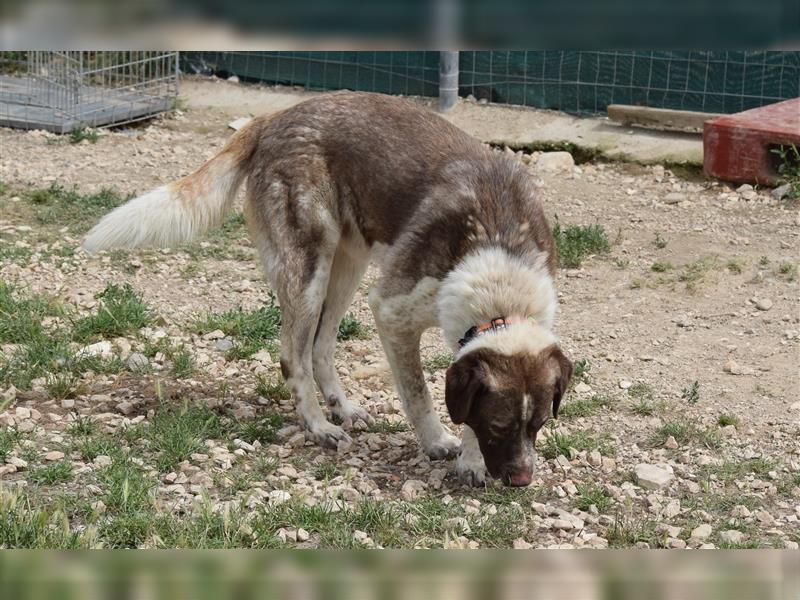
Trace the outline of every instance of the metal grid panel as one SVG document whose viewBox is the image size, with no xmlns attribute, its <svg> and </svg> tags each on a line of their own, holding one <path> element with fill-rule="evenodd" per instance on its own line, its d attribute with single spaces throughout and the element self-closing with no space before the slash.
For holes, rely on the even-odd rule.
<svg viewBox="0 0 800 600">
<path fill-rule="evenodd" d="M 800 96 L 800 51 L 540 51 L 461 51 L 459 93 L 495 102 L 553 109 L 580 114 L 603 114 L 608 104 L 614 103 L 725 113 L 732 113 L 790 98 Z M 397 94 L 436 95 L 438 91 L 438 52 L 402 52 L 214 52 L 184 53 L 186 65 L 196 71 L 209 70 L 264 82 L 303 86 L 311 89 L 352 89 Z"/>
<path fill-rule="evenodd" d="M 62 133 L 88 126 L 97 127 L 130 122 L 171 109 L 177 96 L 178 74 L 178 52 L 129 51 L 32 51 L 27 53 L 27 64 L 24 72 L 0 76 L 0 124 L 25 128 L 40 128 Z"/>
</svg>

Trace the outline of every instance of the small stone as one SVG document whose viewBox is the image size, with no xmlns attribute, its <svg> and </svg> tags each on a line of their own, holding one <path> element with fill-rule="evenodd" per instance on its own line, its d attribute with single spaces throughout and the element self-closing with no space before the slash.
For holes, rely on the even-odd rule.
<svg viewBox="0 0 800 600">
<path fill-rule="evenodd" d="M 676 516 L 680 513 L 680 502 L 676 499 L 671 499 L 667 504 L 662 511 L 663 516 L 670 519 Z"/>
<path fill-rule="evenodd" d="M 214 330 L 202 336 L 202 339 L 209 341 L 221 339 L 225 337 L 225 333 L 221 330 L 217 329 L 219 330 Z"/>
<path fill-rule="evenodd" d="M 305 542 L 309 540 L 310 536 L 309 532 L 302 528 L 298 528 L 296 534 L 296 538 L 298 542 Z"/>
<path fill-rule="evenodd" d="M 234 347 L 234 343 L 231 339 L 227 338 L 216 340 L 215 344 L 215 348 L 220 351 L 225 352 L 229 351 Z"/>
<path fill-rule="evenodd" d="M 93 464 L 99 468 L 107 467 L 112 464 L 112 460 L 109 456 L 105 455 L 99 455 L 94 458 Z"/>
<path fill-rule="evenodd" d="M 249 123 L 252 119 L 248 117 L 241 117 L 229 122 L 228 127 L 236 131 L 240 130 L 242 128 Z"/>
<path fill-rule="evenodd" d="M 588 454 L 587 461 L 591 466 L 597 467 L 602 465 L 602 456 L 599 451 L 600 450 L 595 449 Z"/>
<path fill-rule="evenodd" d="M 750 516 L 751 512 L 746 506 L 742 505 L 737 505 L 731 510 L 731 515 L 736 518 L 745 518 Z"/>
<path fill-rule="evenodd" d="M 690 535 L 691 538 L 695 538 L 698 540 L 704 540 L 708 538 L 712 533 L 712 529 L 711 525 L 707 524 L 702 524 L 693 529 Z"/>
<path fill-rule="evenodd" d="M 116 410 L 122 414 L 127 416 L 131 414 L 134 409 L 134 404 L 128 401 L 123 401 L 116 405 Z"/>
<path fill-rule="evenodd" d="M 735 544 L 739 544 L 744 540 L 745 536 L 741 531 L 735 530 L 727 530 L 720 533 L 720 539 L 726 543 Z"/>
<path fill-rule="evenodd" d="M 628 380 L 619 380 L 619 387 L 624 390 L 628 389 L 632 386 L 632 382 Z"/>
<path fill-rule="evenodd" d="M 775 188 L 771 192 L 771 196 L 777 200 L 781 200 L 788 196 L 791 190 L 791 184 L 788 183 Z"/>
<path fill-rule="evenodd" d="M 520 550 L 527 550 L 533 548 L 533 545 L 522 538 L 518 538 L 513 541 L 513 548 Z"/>
<path fill-rule="evenodd" d="M 687 196 L 685 193 L 677 192 L 672 192 L 663 197 L 663 202 L 669 205 L 678 203 L 687 200 Z"/>
<path fill-rule="evenodd" d="M 664 447 L 668 449 L 677 449 L 679 446 L 676 440 L 673 436 L 669 435 L 664 444 Z"/>
<path fill-rule="evenodd" d="M 686 541 L 678 538 L 668 538 L 667 543 L 668 547 L 674 549 L 685 549 L 687 544 L 686 545 Z"/>
<path fill-rule="evenodd" d="M 637 480 L 640 486 L 646 489 L 655 490 L 661 489 L 669 485 L 673 477 L 672 467 L 668 465 L 659 466 L 645 463 L 642 463 L 635 466 L 634 472 Z"/>
<path fill-rule="evenodd" d="M 90 505 L 93 511 L 97 514 L 102 514 L 106 512 L 106 507 L 105 503 L 101 500 L 97 500 Z"/>
<path fill-rule="evenodd" d="M 784 547 L 785 549 L 790 550 L 796 550 L 800 549 L 800 545 L 799 543 L 791 540 L 785 540 L 783 541 Z"/>
<path fill-rule="evenodd" d="M 772 300 L 765 298 L 758 298 L 754 299 L 753 303 L 757 309 L 762 311 L 766 311 L 770 310 L 773 306 Z"/>
<path fill-rule="evenodd" d="M 406 500 L 412 500 L 420 496 L 426 488 L 426 484 L 422 481 L 413 479 L 409 479 L 402 485 L 401 492 L 401 496 Z"/>
<path fill-rule="evenodd" d="M 61 401 L 61 407 L 64 409 L 70 409 L 74 408 L 75 404 L 75 400 L 73 399 L 65 399 Z"/>
<path fill-rule="evenodd" d="M 720 427 L 720 431 L 724 436 L 728 437 L 732 437 L 736 435 L 737 433 L 736 427 L 733 425 L 728 425 L 721 428 Z"/>
<path fill-rule="evenodd" d="M 65 456 L 63 452 L 59 451 L 51 451 L 45 454 L 45 459 L 49 461 L 57 461 L 62 460 Z"/>
<path fill-rule="evenodd" d="M 131 370 L 138 370 L 146 368 L 149 364 L 149 359 L 145 355 L 138 352 L 131 353 L 126 362 L 127 367 Z"/>
<path fill-rule="evenodd" d="M 19 470 L 23 470 L 27 468 L 28 464 L 24 459 L 17 457 L 11 457 L 7 459 L 7 463 L 14 466 Z"/>
<path fill-rule="evenodd" d="M 591 393 L 592 389 L 589 385 L 584 382 L 579 382 L 573 389 L 574 392 L 581 394 L 586 394 Z"/>
<path fill-rule="evenodd" d="M 110 358 L 113 354 L 113 350 L 111 342 L 104 340 L 102 341 L 88 345 L 80 349 L 76 353 L 77 356 L 100 356 L 104 358 Z"/>
<path fill-rule="evenodd" d="M 740 365 L 733 360 L 729 360 L 723 367 L 723 371 L 729 373 L 733 375 L 750 375 L 754 374 L 754 370 L 750 367 Z"/>
<path fill-rule="evenodd" d="M 539 172 L 553 173 L 557 172 L 570 171 L 575 165 L 573 156 L 568 152 L 560 151 L 554 152 L 543 152 L 539 157 L 534 166 L 535 170 Z"/>
</svg>

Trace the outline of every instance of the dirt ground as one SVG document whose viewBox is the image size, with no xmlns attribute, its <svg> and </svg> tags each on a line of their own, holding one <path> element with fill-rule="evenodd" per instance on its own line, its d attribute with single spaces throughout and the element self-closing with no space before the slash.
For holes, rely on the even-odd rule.
<svg viewBox="0 0 800 600">
<path fill-rule="evenodd" d="M 226 125 L 237 112 L 230 107 L 192 106 L 177 115 L 134 127 L 102 132 L 100 139 L 72 144 L 47 133 L 0 130 L 0 244 L 22 250 L 1 254 L 0 279 L 28 293 L 47 294 L 84 315 L 98 308 L 97 294 L 110 282 L 129 283 L 159 315 L 156 324 L 112 341 L 109 351 L 124 360 L 162 337 L 184 345 L 197 367 L 190 376 L 173 377 L 168 356 L 152 356 L 147 372 L 83 373 L 73 398 L 55 399 L 42 377 L 25 389 L 0 381 L 5 399 L 0 424 L 26 433 L 11 445 L 1 471 L 0 494 L 25 494 L 31 512 L 62 502 L 71 530 L 83 536 L 90 526 L 101 532 L 87 544 L 150 546 L 186 545 L 608 547 L 796 547 L 800 539 L 800 321 L 797 272 L 800 226 L 797 205 L 771 199 L 768 190 L 736 189 L 716 182 L 682 179 L 660 166 L 588 163 L 548 172 L 537 167 L 538 154 L 521 157 L 537 182 L 547 216 L 563 225 L 602 225 L 612 245 L 608 253 L 586 258 L 580 268 L 560 269 L 557 284 L 560 308 L 555 327 L 567 354 L 583 367 L 563 405 L 564 413 L 540 441 L 537 478 L 528 490 L 468 489 L 456 482 L 452 461 L 429 461 L 407 429 L 366 301 L 366 292 L 378 273 L 370 271 L 350 310 L 370 329 L 366 338 L 340 342 L 335 358 L 345 387 L 385 427 L 353 433 L 353 444 L 332 452 L 309 445 L 297 428 L 290 400 L 256 394 L 256 374 L 279 380 L 276 361 L 260 352 L 258 359 L 226 357 L 228 335 L 195 334 L 190 324 L 201 314 L 262 307 L 269 293 L 242 226 L 191 248 L 87 256 L 77 248 L 88 224 L 41 226 L 26 208 L 30 191 L 57 184 L 87 195 L 109 187 L 125 195 L 139 193 L 187 174 L 219 150 L 231 131 Z M 102 475 L 108 456 L 87 460 L 71 442 L 80 416 L 95 421 L 108 436 L 153 421 L 169 402 L 207 405 L 248 420 L 274 410 L 285 418 L 272 443 L 250 444 L 215 438 L 167 473 L 160 469 L 146 447 L 130 437 L 116 437 L 153 483 L 146 489 L 157 511 L 175 519 L 200 520 L 201 505 L 218 514 L 246 506 L 235 536 L 188 535 L 169 542 L 155 524 L 137 536 L 114 538 L 109 524 L 122 518 L 107 498 Z M 365 499 L 391 506 L 391 528 L 378 519 L 352 518 L 345 533 L 331 534 L 333 524 L 310 521 L 300 507 L 317 506 L 333 513 L 356 515 Z M 444 422 L 449 423 L 443 400 L 446 351 L 436 330 L 423 338 L 431 391 Z M 72 474 L 53 484 L 31 474 L 52 462 L 67 461 Z M 266 456 L 275 460 L 275 468 L 266 473 L 257 466 Z M 10 360 L 17 346 L 5 344 L 0 363 Z M 62 246 L 77 250 L 61 260 L 51 258 Z M 71 498 L 93 507 L 83 511 L 70 507 Z M 258 525 L 248 522 L 250 511 L 260 513 Z"/>
</svg>

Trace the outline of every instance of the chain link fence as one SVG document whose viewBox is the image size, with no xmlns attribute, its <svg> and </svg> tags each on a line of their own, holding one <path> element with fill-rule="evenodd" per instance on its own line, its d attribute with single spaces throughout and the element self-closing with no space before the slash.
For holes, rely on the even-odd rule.
<svg viewBox="0 0 800 600">
<path fill-rule="evenodd" d="M 558 110 L 581 115 L 603 114 L 610 103 L 722 113 L 732 113 L 800 96 L 800 52 L 794 51 L 461 51 L 459 93 L 494 102 Z M 274 84 L 296 85 L 315 90 L 349 89 L 394 94 L 434 96 L 438 93 L 438 52 L 423 51 L 367 52 L 287 52 L 190 52 L 182 54 L 186 71 L 236 75 L 244 79 Z"/>
</svg>

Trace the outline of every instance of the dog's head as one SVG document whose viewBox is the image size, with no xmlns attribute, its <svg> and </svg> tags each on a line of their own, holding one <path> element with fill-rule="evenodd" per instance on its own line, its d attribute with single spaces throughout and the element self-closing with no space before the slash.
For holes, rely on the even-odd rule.
<svg viewBox="0 0 800 600">
<path fill-rule="evenodd" d="M 554 343 L 536 354 L 524 353 L 506 355 L 487 348 L 477 349 L 462 356 L 449 367 L 446 376 L 446 404 L 452 421 L 457 424 L 465 423 L 475 431 L 488 473 L 508 485 L 525 486 L 531 482 L 535 466 L 534 446 L 539 429 L 552 417 L 556 417 L 561 399 L 565 392 L 572 373 L 572 364 Z"/>
</svg>

